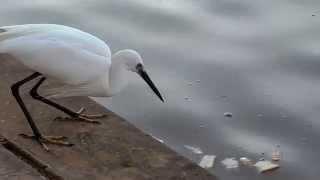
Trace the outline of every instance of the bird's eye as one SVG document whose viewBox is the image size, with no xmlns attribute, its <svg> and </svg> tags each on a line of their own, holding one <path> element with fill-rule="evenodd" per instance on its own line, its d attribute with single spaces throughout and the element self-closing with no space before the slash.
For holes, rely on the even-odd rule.
<svg viewBox="0 0 320 180">
<path fill-rule="evenodd" d="M 142 70 L 143 69 L 143 65 L 140 63 L 139 62 L 136 66 L 137 71 L 138 70 Z"/>
</svg>

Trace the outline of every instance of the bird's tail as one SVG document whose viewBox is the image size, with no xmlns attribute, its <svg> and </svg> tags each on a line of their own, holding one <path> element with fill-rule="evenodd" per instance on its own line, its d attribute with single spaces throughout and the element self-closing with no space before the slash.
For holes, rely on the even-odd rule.
<svg viewBox="0 0 320 180">
<path fill-rule="evenodd" d="M 15 38 L 24 36 L 39 32 L 41 32 L 44 30 L 46 30 L 46 25 L 28 24 L 30 25 L 20 25 L 4 26 L 0 27 L 0 54 L 1 52 L 1 43 L 6 40 L 13 39 Z M 3 51 L 3 48 L 2 49 Z"/>
<path fill-rule="evenodd" d="M 0 42 L 5 40 L 21 36 L 23 36 L 30 33 L 31 31 L 31 29 L 26 26 L 20 25 L 16 25 L 12 26 L 6 26 L 0 27 Z"/>
<path fill-rule="evenodd" d="M 8 39 L 9 39 L 16 34 L 16 31 L 12 28 L 10 27 L 12 26 L 3 26 L 5 27 L 0 27 L 0 42 L 5 40 Z"/>
<path fill-rule="evenodd" d="M 21 25 L 16 25 L 14 26 L 6 26 L 0 27 L 0 53 L 4 53 L 1 51 L 5 51 L 2 43 L 3 41 L 18 37 L 26 35 L 31 33 L 31 29 L 27 29 L 29 28 Z"/>
<path fill-rule="evenodd" d="M 44 31 L 48 31 L 48 27 L 50 30 L 50 25 L 49 25 L 43 24 L 27 24 L 25 25 L 20 25 L 4 26 L 0 27 L 0 42 L 9 39 L 19 37 L 27 35 Z M 55 25 L 51 25 L 52 27 L 53 26 Z"/>
<path fill-rule="evenodd" d="M 1 48 L 1 41 L 6 40 L 4 39 L 8 39 L 6 37 L 8 33 L 8 30 L 4 27 L 0 27 L 0 53 L 1 53 L 3 48 Z"/>
<path fill-rule="evenodd" d="M 16 34 L 18 34 L 15 29 L 11 27 L 13 26 L 2 26 L 4 27 L 0 27 L 0 53 L 5 53 L 5 51 L 4 44 L 2 42 L 8 39 L 12 39 L 11 38 L 16 36 Z"/>
</svg>

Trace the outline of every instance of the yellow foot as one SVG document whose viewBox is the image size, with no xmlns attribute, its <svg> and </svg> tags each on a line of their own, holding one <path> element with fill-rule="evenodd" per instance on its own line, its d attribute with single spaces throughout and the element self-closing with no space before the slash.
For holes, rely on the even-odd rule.
<svg viewBox="0 0 320 180">
<path fill-rule="evenodd" d="M 96 124 L 100 124 L 102 123 L 96 120 L 94 120 L 80 116 L 78 117 L 63 117 L 65 118 L 59 117 L 57 117 L 53 120 L 62 121 L 77 121 Z"/>
<path fill-rule="evenodd" d="M 87 110 L 86 109 L 82 107 L 78 112 L 77 110 L 77 115 L 78 113 L 79 117 L 83 118 L 92 119 L 96 119 L 103 118 L 107 116 L 106 114 L 97 114 L 91 115 L 85 114 L 83 113 Z"/>
<path fill-rule="evenodd" d="M 47 151 L 51 150 L 48 148 L 46 144 L 53 144 L 63 146 L 73 146 L 73 144 L 66 141 L 67 137 L 63 136 L 42 136 L 38 137 L 34 135 L 20 134 L 19 134 L 21 137 L 29 139 L 35 140 Z"/>
<path fill-rule="evenodd" d="M 82 108 L 74 114 L 77 114 L 72 117 L 64 117 L 66 118 L 59 117 L 55 118 L 55 120 L 64 121 L 80 121 L 84 122 L 98 124 L 102 124 L 97 120 L 93 120 L 96 119 L 103 118 L 107 116 L 106 114 L 98 114 L 92 115 L 84 114 L 85 110 L 86 112 L 85 108 Z"/>
</svg>

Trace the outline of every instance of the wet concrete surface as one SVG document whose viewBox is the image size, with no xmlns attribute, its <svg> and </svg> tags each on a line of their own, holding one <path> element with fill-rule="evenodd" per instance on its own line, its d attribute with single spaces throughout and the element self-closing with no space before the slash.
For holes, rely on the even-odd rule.
<svg viewBox="0 0 320 180">
<path fill-rule="evenodd" d="M 10 94 L 10 85 L 19 80 L 32 73 L 18 64 L 8 56 L 1 56 L 0 63 L 0 98 L 1 102 L 0 123 L 1 123 L 0 130 L 1 134 L 11 141 L 15 143 L 32 155 L 46 164 L 57 174 L 65 179 L 77 180 L 84 179 L 116 179 L 140 180 L 149 179 L 171 179 L 202 180 L 216 179 L 212 175 L 183 157 L 177 154 L 165 146 L 148 135 L 143 133 L 123 119 L 87 98 L 70 98 L 62 100 L 58 100 L 59 103 L 76 110 L 83 106 L 87 108 L 89 113 L 105 113 L 109 116 L 101 120 L 102 125 L 90 124 L 82 122 L 62 121 L 54 121 L 55 116 L 66 116 L 56 110 L 30 98 L 27 92 L 30 84 L 21 89 L 23 98 L 35 121 L 44 135 L 60 135 L 67 136 L 70 142 L 76 144 L 72 147 L 62 147 L 49 144 L 50 152 L 46 152 L 35 142 L 20 137 L 16 134 L 23 133 L 31 133 L 30 129 L 24 116 L 14 99 Z M 15 171 L 21 169 L 23 174 L 30 174 L 27 167 L 25 170 L 23 163 L 12 164 Z M 6 153 L 3 155 L 0 154 L 0 158 L 6 159 Z M 11 168 L 2 163 L 0 167 Z"/>
</svg>

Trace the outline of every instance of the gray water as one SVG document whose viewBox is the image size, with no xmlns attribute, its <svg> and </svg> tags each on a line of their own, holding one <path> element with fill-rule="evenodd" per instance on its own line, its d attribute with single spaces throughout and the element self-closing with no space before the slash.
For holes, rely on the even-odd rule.
<svg viewBox="0 0 320 180">
<path fill-rule="evenodd" d="M 91 33 L 103 39 L 110 45 L 113 52 L 126 48 L 137 49 L 142 55 L 150 75 L 166 99 L 166 103 L 161 103 L 138 76 L 133 75 L 131 85 L 119 95 L 110 99 L 98 99 L 106 107 L 117 113 L 144 131 L 164 140 L 166 144 L 181 154 L 197 162 L 201 159 L 202 155 L 197 155 L 186 149 L 184 145 L 199 147 L 207 154 L 217 155 L 215 167 L 209 170 L 223 180 L 272 179 L 309 180 L 318 179 L 320 172 L 319 164 L 320 140 L 320 69 L 320 1 L 310 0 L 299 1 L 295 0 L 167 0 L 67 0 L 63 1 L 49 0 L 2 0 L 0 8 L 0 25 L 35 23 L 53 23 L 69 25 Z M 281 168 L 269 174 L 259 174 L 255 169 L 243 167 L 233 170 L 226 170 L 219 162 L 227 157 L 237 157 L 245 156 L 257 160 L 265 152 L 267 160 L 272 150 L 277 144 L 282 152 Z M 225 112 L 232 112 L 233 118 L 223 117 Z"/>
</svg>

